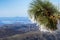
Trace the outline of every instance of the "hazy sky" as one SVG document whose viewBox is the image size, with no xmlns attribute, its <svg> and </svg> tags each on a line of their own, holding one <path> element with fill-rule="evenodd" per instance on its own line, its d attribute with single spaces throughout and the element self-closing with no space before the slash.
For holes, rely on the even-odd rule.
<svg viewBox="0 0 60 40">
<path fill-rule="evenodd" d="M 19 17 L 17 16 L 22 17 L 27 17 L 28 15 L 27 16 L 27 12 L 29 5 L 29 3 L 32 1 L 30 0 L 0 0 L 0 17 Z M 58 4 L 58 0 L 49 0 L 54 3 L 53 4 L 57 5 Z M 59 1 L 60 1 L 60 0 L 59 0 Z"/>
</svg>

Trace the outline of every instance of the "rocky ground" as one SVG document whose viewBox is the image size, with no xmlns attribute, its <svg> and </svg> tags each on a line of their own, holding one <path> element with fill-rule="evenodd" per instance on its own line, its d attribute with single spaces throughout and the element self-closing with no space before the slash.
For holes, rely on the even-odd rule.
<svg viewBox="0 0 60 40">
<path fill-rule="evenodd" d="M 60 31 L 52 32 L 54 33 L 47 32 L 43 32 L 39 30 L 38 26 L 37 26 L 34 24 L 29 24 L 21 25 L 23 24 L 18 24 L 14 25 L 16 24 L 12 25 L 11 24 L 9 25 L 5 25 L 2 27 L 0 27 L 0 40 L 60 40 Z"/>
<path fill-rule="evenodd" d="M 37 31 L 33 32 L 30 32 L 22 34 L 16 34 L 16 35 L 4 38 L 0 38 L 0 40 L 60 40 L 60 33 L 51 33 L 47 32 L 49 33 L 44 32 Z"/>
</svg>

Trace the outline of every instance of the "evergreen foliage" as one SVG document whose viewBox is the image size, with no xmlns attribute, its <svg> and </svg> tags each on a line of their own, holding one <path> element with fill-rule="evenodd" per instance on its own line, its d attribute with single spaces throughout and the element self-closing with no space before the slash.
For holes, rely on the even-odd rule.
<svg viewBox="0 0 60 40">
<path fill-rule="evenodd" d="M 30 3 L 30 7 L 28 11 L 29 13 L 29 15 L 32 19 L 34 16 L 34 20 L 40 24 L 40 25 L 44 25 L 47 29 L 52 30 L 56 30 L 57 28 L 57 19 L 56 15 L 59 15 L 59 12 L 55 6 L 50 2 L 46 0 L 42 1 L 44 0 L 34 0 Z"/>
</svg>

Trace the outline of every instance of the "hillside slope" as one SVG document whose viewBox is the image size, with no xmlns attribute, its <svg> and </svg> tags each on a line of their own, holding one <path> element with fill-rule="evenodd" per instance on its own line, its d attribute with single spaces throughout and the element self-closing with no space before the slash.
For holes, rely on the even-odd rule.
<svg viewBox="0 0 60 40">
<path fill-rule="evenodd" d="M 16 34 L 16 35 L 4 38 L 0 38 L 0 40 L 60 40 L 60 33 L 56 34 L 58 33 L 49 33 L 37 31 L 31 32 L 33 31 L 27 33 L 21 34 Z"/>
</svg>

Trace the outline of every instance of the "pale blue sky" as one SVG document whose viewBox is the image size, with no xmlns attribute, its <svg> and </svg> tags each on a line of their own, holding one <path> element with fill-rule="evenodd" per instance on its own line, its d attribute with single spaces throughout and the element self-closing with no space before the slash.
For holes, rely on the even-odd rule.
<svg viewBox="0 0 60 40">
<path fill-rule="evenodd" d="M 27 11 L 29 6 L 29 2 L 30 4 L 31 0 L 0 0 L 0 17 L 18 17 L 16 16 L 23 17 L 27 17 L 28 15 Z M 49 0 L 54 3 L 53 4 L 57 5 L 58 4 L 58 0 Z M 60 1 L 60 0 L 59 0 L 59 1 Z"/>
</svg>

